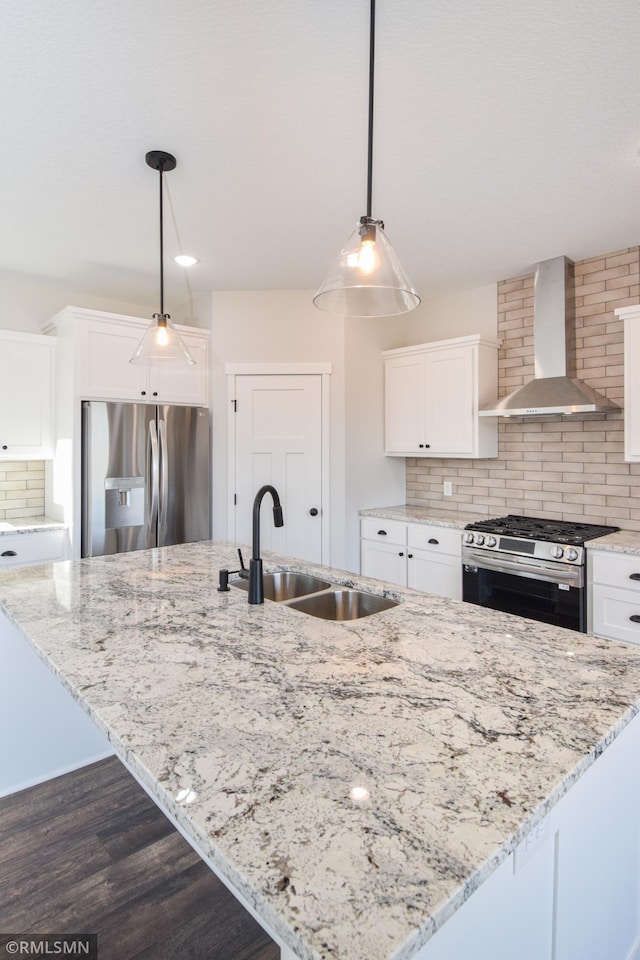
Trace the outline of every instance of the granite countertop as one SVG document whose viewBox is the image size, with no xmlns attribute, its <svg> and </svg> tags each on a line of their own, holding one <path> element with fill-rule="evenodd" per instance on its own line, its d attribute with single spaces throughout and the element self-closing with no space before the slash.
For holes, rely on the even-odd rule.
<svg viewBox="0 0 640 960">
<path fill-rule="evenodd" d="M 377 615 L 345 623 L 324 622 L 274 602 L 250 607 L 245 591 L 217 592 L 218 570 L 237 561 L 235 545 L 205 542 L 0 573 L 0 604 L 110 740 L 118 754 L 181 825 L 205 858 L 249 901 L 268 926 L 303 960 L 404 960 L 415 953 L 542 818 L 639 710 L 640 649 L 539 623 L 264 553 L 266 567 L 305 570 L 402 600 L 399 606 Z"/>
<path fill-rule="evenodd" d="M 620 530 L 620 531 L 595 539 L 588 541 L 586 545 L 587 549 L 593 549 L 632 554 L 640 554 L 640 532 Z"/>
<path fill-rule="evenodd" d="M 464 513 L 453 513 L 444 509 L 419 507 L 405 504 L 386 507 L 363 509 L 358 512 L 361 517 L 373 517 L 385 519 L 436 525 L 462 529 L 469 523 L 488 518 L 486 513 L 481 514 L 472 512 Z"/>
<path fill-rule="evenodd" d="M 17 517 L 7 521 L 0 521 L 0 536 L 23 534 L 53 530 L 66 529 L 65 523 L 52 520 L 44 516 L 37 517 L 25 517 L 21 518 Z"/>
</svg>

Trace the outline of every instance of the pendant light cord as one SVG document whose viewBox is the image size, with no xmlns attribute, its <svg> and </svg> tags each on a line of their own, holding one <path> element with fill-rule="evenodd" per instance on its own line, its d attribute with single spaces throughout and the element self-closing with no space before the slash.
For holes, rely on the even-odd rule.
<svg viewBox="0 0 640 960">
<path fill-rule="evenodd" d="M 163 263 L 163 187 L 163 168 L 160 164 L 159 173 L 159 201 L 160 221 L 159 226 L 160 242 L 159 246 L 160 250 L 160 314 L 164 317 L 164 286 Z"/>
<path fill-rule="evenodd" d="M 369 55 L 369 103 L 368 126 L 368 155 L 367 178 L 367 207 L 366 214 L 369 219 L 372 215 L 372 184 L 373 162 L 373 130 L 374 108 L 374 71 L 375 49 L 375 0 L 370 0 L 370 32 Z"/>
</svg>

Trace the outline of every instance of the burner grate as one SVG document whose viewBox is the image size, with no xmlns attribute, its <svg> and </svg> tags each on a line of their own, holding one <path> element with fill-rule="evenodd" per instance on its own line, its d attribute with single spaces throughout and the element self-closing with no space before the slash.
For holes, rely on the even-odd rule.
<svg viewBox="0 0 640 960">
<path fill-rule="evenodd" d="M 504 517 L 486 519 L 468 524 L 464 529 L 535 540 L 554 541 L 572 545 L 582 545 L 585 541 L 618 531 L 620 527 L 586 523 L 554 520 L 514 515 L 508 515 Z"/>
</svg>

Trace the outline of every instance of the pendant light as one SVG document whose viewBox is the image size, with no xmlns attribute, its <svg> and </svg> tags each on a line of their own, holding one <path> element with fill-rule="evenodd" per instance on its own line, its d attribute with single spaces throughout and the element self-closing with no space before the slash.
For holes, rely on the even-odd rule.
<svg viewBox="0 0 640 960">
<path fill-rule="evenodd" d="M 152 322 L 146 331 L 130 360 L 131 364 L 163 364 L 167 363 L 189 365 L 194 365 L 195 361 L 175 328 L 168 314 L 164 312 L 164 282 L 163 259 L 164 250 L 163 237 L 163 173 L 175 169 L 176 165 L 175 157 L 163 151 L 149 151 L 145 158 L 147 165 L 159 173 L 160 274 L 160 311 L 154 314 Z"/>
<path fill-rule="evenodd" d="M 367 212 L 358 222 L 355 229 L 341 251 L 337 262 L 329 272 L 312 300 L 316 307 L 341 315 L 359 317 L 377 317 L 392 316 L 408 312 L 419 305 L 420 298 L 406 274 L 385 234 L 383 220 L 372 219 L 373 118 L 375 41 L 375 0 L 370 0 L 369 93 L 367 189 Z"/>
</svg>

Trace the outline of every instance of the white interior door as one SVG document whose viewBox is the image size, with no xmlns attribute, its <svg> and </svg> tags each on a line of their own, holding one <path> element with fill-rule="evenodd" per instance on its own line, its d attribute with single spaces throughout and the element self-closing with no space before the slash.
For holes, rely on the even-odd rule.
<svg viewBox="0 0 640 960">
<path fill-rule="evenodd" d="M 244 375 L 235 377 L 235 542 L 250 544 L 252 539 L 252 509 L 255 496 L 261 485 L 272 484 L 280 494 L 285 525 L 274 529 L 271 497 L 266 494 L 261 511 L 261 547 L 294 557 L 320 563 L 322 559 L 322 375 Z"/>
</svg>

